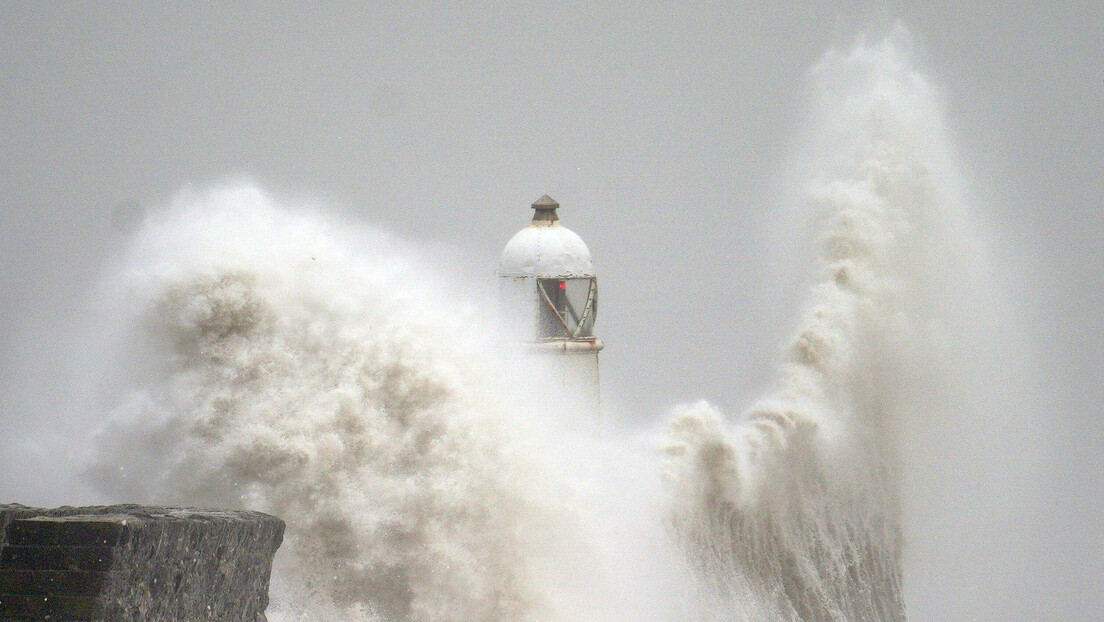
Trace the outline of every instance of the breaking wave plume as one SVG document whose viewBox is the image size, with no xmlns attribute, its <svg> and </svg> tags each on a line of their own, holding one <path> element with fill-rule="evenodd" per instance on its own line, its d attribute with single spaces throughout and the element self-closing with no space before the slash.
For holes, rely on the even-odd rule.
<svg viewBox="0 0 1104 622">
<path fill-rule="evenodd" d="M 929 370 L 939 366 L 940 299 L 950 282 L 962 210 L 954 176 L 947 168 L 951 153 L 936 92 L 910 61 L 908 34 L 900 27 L 878 44 L 859 44 L 847 53 L 829 53 L 813 68 L 814 112 L 807 138 L 807 167 L 813 174 L 807 201 L 823 224 L 819 244 L 819 281 L 811 288 L 806 314 L 784 355 L 776 388 L 731 424 L 707 402 L 682 407 L 669 425 L 669 473 L 679 494 L 672 499 L 673 528 L 722 610 L 718 619 L 831 621 L 844 620 L 903 620 L 901 487 L 903 463 L 901 438 L 916 419 L 937 420 L 948 407 L 931 388 Z"/>
<path fill-rule="evenodd" d="M 128 327 L 121 346 L 126 368 L 111 390 L 109 422 L 101 429 L 88 475 L 101 489 L 122 500 L 259 509 L 285 518 L 289 529 L 274 572 L 272 621 L 784 620 L 902 620 L 902 438 L 915 420 L 939 416 L 948 407 L 933 390 L 942 311 L 952 288 L 945 278 L 958 260 L 953 238 L 961 213 L 936 94 L 910 61 L 907 33 L 899 28 L 883 41 L 825 55 L 810 74 L 816 95 L 808 137 L 809 201 L 821 222 L 820 277 L 772 392 L 734 422 L 705 402 L 678 408 L 664 436 L 665 455 L 638 451 L 628 438 L 590 439 L 566 433 L 509 388 L 523 384 L 478 329 L 487 319 L 432 282 L 433 271 L 386 235 L 341 223 L 305 207 L 286 208 L 248 184 L 180 195 L 165 212 L 148 220 L 106 297 L 118 302 L 117 322 Z"/>
<path fill-rule="evenodd" d="M 273 620 L 545 620 L 556 607 L 557 577 L 541 570 L 563 549 L 585 556 L 583 545 L 566 546 L 574 529 L 569 496 L 536 456 L 533 439 L 520 438 L 526 423 L 511 413 L 491 360 L 470 328 L 479 318 L 444 303 L 412 256 L 379 233 L 342 225 L 315 213 L 285 209 L 247 184 L 179 197 L 165 215 L 145 228 L 118 280 L 115 295 L 129 300 L 133 331 L 127 356 L 139 359 L 116 399 L 109 425 L 100 433 L 98 457 L 89 475 L 119 499 L 266 510 L 287 520 L 288 532 L 275 574 Z"/>
</svg>

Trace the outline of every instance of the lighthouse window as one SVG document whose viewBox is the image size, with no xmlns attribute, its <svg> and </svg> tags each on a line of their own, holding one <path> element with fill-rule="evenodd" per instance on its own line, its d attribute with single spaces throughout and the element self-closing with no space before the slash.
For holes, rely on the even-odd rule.
<svg viewBox="0 0 1104 622">
<path fill-rule="evenodd" d="M 597 291 L 595 278 L 571 278 L 569 279 L 538 279 L 538 329 L 540 338 L 551 339 L 582 339 L 591 337 L 597 304 L 596 303 Z"/>
</svg>

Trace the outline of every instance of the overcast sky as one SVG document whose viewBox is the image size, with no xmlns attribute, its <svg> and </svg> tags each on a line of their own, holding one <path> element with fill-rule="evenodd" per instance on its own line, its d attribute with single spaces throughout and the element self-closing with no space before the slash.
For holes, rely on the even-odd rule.
<svg viewBox="0 0 1104 622">
<path fill-rule="evenodd" d="M 144 211 L 182 189 L 247 176 L 278 196 L 319 198 L 347 217 L 388 230 L 454 266 L 460 278 L 491 280 L 499 250 L 530 216 L 529 203 L 547 192 L 561 203 L 562 222 L 584 237 L 595 257 L 603 303 L 596 330 L 608 345 L 602 357 L 603 379 L 620 409 L 643 419 L 660 418 L 673 403 L 704 397 L 735 413 L 761 390 L 797 317 L 801 279 L 780 265 L 771 213 L 786 194 L 806 97 L 806 71 L 829 48 L 850 46 L 856 36 L 901 19 L 917 38 L 925 71 L 940 85 L 977 211 L 992 230 L 1004 280 L 1041 368 L 1047 459 L 1047 546 L 1053 548 L 1052 619 L 1081 619 L 1087 605 L 1104 603 L 1104 363 L 1104 3 L 989 2 L 934 9 L 927 3 L 700 3 L 595 9 L 587 4 L 439 5 L 276 8 L 270 3 L 223 5 L 4 3 L 0 7 L 0 322 L 0 423 L 18 427 L 66 404 L 51 382 L 69 344 L 59 337 Z"/>
</svg>

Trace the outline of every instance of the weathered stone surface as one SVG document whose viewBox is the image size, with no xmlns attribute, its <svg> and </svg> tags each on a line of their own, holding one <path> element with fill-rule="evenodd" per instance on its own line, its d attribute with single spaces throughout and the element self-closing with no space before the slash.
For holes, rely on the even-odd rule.
<svg viewBox="0 0 1104 622">
<path fill-rule="evenodd" d="M 0 549 L 0 568 L 30 568 L 64 570 L 110 570 L 112 547 L 106 546 L 17 546 L 9 545 Z"/>
<path fill-rule="evenodd" d="M 212 511 L 138 506 L 133 505 L 43 509 L 16 505 L 0 505 L 0 619 L 4 622 L 44 621 L 73 622 L 264 621 L 272 559 L 282 540 L 284 525 L 278 518 L 255 512 Z"/>
</svg>

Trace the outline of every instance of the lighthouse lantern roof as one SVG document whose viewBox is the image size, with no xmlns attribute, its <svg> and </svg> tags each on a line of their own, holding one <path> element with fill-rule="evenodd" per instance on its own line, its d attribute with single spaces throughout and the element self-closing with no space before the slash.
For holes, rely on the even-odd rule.
<svg viewBox="0 0 1104 622">
<path fill-rule="evenodd" d="M 512 237 L 501 253 L 498 269 L 499 276 L 507 277 L 556 278 L 582 278 L 595 276 L 591 255 L 586 245 L 578 235 L 560 224 L 556 210 L 560 206 L 552 199 L 545 195 L 532 205 L 535 211 L 532 223 Z"/>
</svg>

